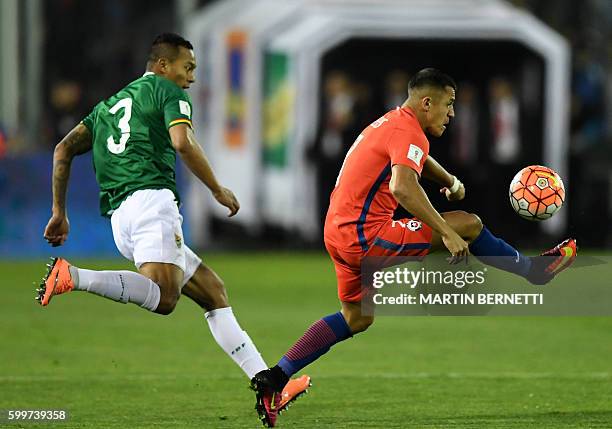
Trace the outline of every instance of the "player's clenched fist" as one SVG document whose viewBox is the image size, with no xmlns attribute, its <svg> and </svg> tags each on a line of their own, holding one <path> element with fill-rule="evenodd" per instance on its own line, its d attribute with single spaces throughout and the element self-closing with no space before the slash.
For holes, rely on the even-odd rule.
<svg viewBox="0 0 612 429">
<path fill-rule="evenodd" d="M 465 188 L 462 182 L 455 177 L 454 176 L 454 181 L 452 186 L 450 188 L 448 187 L 441 188 L 440 191 L 443 195 L 444 194 L 448 201 L 458 201 L 462 200 L 465 196 Z"/>
<path fill-rule="evenodd" d="M 446 197 L 448 201 L 458 201 L 462 200 L 465 196 L 465 188 L 464 186 L 461 182 L 458 189 L 456 192 L 452 193 L 447 189 L 449 188 L 442 188 L 441 191 Z"/>
<path fill-rule="evenodd" d="M 63 216 L 53 215 L 48 222 L 44 232 L 44 237 L 48 243 L 55 247 L 62 245 L 66 241 L 69 230 L 69 221 L 67 217 Z"/>
<path fill-rule="evenodd" d="M 240 209 L 240 205 L 237 199 L 232 191 L 227 188 L 222 187 L 219 191 L 213 194 L 216 200 L 222 205 L 230 209 L 230 214 L 227 216 L 231 217 L 235 215 Z"/>
</svg>

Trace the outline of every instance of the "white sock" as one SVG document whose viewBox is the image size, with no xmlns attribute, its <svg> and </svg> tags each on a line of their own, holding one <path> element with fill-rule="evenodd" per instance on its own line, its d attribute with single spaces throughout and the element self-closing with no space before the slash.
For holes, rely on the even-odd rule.
<svg viewBox="0 0 612 429">
<path fill-rule="evenodd" d="M 231 307 L 217 309 L 204 313 L 214 338 L 219 345 L 236 363 L 245 373 L 249 379 L 253 378 L 255 374 L 268 368 L 266 364 L 247 333 L 241 328 L 233 314 Z"/>
<path fill-rule="evenodd" d="M 153 311 L 157 308 L 160 300 L 160 289 L 158 285 L 148 278 L 138 273 L 130 271 L 96 271 L 78 268 L 74 266 L 70 268 L 71 275 L 75 285 L 75 289 L 89 292 L 123 303 L 131 302 L 136 304 L 143 308 Z"/>
</svg>

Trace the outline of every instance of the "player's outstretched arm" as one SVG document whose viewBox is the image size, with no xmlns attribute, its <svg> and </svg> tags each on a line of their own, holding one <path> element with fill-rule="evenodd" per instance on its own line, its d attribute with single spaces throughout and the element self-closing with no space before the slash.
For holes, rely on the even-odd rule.
<svg viewBox="0 0 612 429">
<path fill-rule="evenodd" d="M 417 172 L 408 166 L 397 164 L 392 167 L 392 173 L 389 188 L 396 200 L 407 210 L 422 221 L 428 225 L 442 237 L 444 243 L 454 258 L 461 258 L 469 254 L 468 245 L 446 222 L 442 216 L 435 210 L 419 182 L 419 178 Z"/>
<path fill-rule="evenodd" d="M 53 196 L 52 215 L 44 231 L 44 237 L 53 247 L 61 245 L 66 241 L 69 230 L 69 223 L 66 211 L 66 195 L 72 159 L 76 156 L 88 152 L 92 147 L 92 137 L 90 132 L 83 124 L 79 124 L 68 133 L 55 147 L 53 161 L 52 190 Z"/>
<path fill-rule="evenodd" d="M 455 201 L 462 200 L 465 195 L 465 189 L 463 185 L 456 177 L 452 175 L 429 154 L 423 166 L 422 177 L 440 185 L 441 187 L 440 192 L 444 194 L 449 201 Z"/>
<path fill-rule="evenodd" d="M 187 124 L 179 124 L 170 128 L 169 131 L 173 146 L 190 171 L 208 187 L 217 201 L 230 210 L 229 217 L 234 216 L 238 211 L 240 206 L 232 191 L 221 186 L 217 180 L 210 164 L 203 150 L 197 142 L 192 129 Z"/>
</svg>

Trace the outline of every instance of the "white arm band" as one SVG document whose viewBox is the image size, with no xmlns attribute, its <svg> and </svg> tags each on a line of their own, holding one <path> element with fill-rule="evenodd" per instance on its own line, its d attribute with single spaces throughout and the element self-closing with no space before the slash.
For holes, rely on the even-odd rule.
<svg viewBox="0 0 612 429">
<path fill-rule="evenodd" d="M 453 176 L 454 181 L 453 182 L 452 186 L 449 188 L 448 189 L 451 195 L 457 192 L 458 191 L 461 184 L 461 183 L 457 178 L 456 176 Z"/>
</svg>

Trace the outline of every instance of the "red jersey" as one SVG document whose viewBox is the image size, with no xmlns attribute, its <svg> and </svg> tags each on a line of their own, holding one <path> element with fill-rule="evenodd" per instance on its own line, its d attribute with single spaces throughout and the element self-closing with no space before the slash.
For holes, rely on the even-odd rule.
<svg viewBox="0 0 612 429">
<path fill-rule="evenodd" d="M 331 195 L 324 231 L 325 242 L 339 249 L 350 252 L 362 253 L 368 250 L 374 237 L 381 226 L 391 219 L 398 205 L 389 188 L 392 166 L 398 164 L 405 165 L 413 169 L 420 175 L 429 151 L 429 143 L 412 110 L 398 107 L 368 126 L 357 138 L 347 154 L 339 174 L 335 188 Z"/>
</svg>

